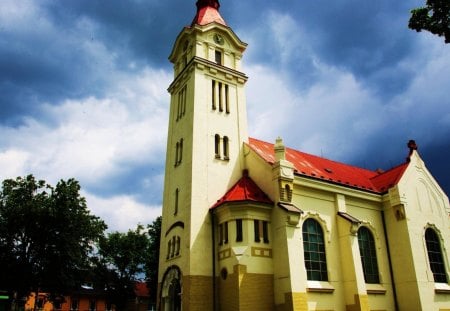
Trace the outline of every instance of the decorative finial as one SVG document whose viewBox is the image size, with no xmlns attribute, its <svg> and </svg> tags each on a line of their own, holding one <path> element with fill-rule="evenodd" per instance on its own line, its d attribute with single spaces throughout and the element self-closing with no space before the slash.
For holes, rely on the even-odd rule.
<svg viewBox="0 0 450 311">
<path fill-rule="evenodd" d="M 275 158 L 277 161 L 284 160 L 285 160 L 285 146 L 284 146 L 282 138 L 278 137 L 277 138 L 274 147 Z"/>
<path fill-rule="evenodd" d="M 214 8 L 218 10 L 220 7 L 219 1 L 217 0 L 198 0 L 196 4 L 197 8 L 197 10 L 199 10 L 204 7 L 209 6 Z"/>
<path fill-rule="evenodd" d="M 409 154 L 407 158 L 408 163 L 410 160 L 410 158 L 413 152 L 418 149 L 418 145 L 416 144 L 415 140 L 409 140 L 407 144 L 407 146 L 409 149 Z"/>
</svg>

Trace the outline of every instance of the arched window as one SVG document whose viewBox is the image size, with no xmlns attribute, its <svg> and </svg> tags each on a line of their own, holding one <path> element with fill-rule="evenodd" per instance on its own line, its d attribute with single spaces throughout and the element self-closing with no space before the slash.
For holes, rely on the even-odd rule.
<svg viewBox="0 0 450 311">
<path fill-rule="evenodd" d="M 432 228 L 428 228 L 425 233 L 425 238 L 428 256 L 430 267 L 432 271 L 434 277 L 434 281 L 438 283 L 447 283 L 447 277 L 444 263 L 442 253 L 441 247 L 438 235 L 436 233 Z"/>
<path fill-rule="evenodd" d="M 376 252 L 375 241 L 371 232 L 367 227 L 361 227 L 358 231 L 358 241 L 363 270 L 365 281 L 367 283 L 379 283 L 379 276 L 377 260 Z"/>
<path fill-rule="evenodd" d="M 307 280 L 328 281 L 326 259 L 324 238 L 323 231 L 320 225 L 316 220 L 309 218 L 304 223 L 302 227 L 303 239 L 304 255 L 305 265 L 307 273 Z"/>
</svg>

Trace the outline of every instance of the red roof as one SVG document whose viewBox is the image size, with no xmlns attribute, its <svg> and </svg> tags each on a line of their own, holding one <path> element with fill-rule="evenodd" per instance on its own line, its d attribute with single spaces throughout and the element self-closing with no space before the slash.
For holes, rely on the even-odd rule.
<svg viewBox="0 0 450 311">
<path fill-rule="evenodd" d="M 397 183 L 408 165 L 407 162 L 383 173 L 377 172 L 326 159 L 286 147 L 286 160 L 293 164 L 296 174 L 349 187 L 377 193 L 382 193 L 387 191 L 391 187 Z M 253 138 L 249 138 L 249 147 L 255 151 L 260 157 L 270 164 L 275 162 L 274 148 L 273 144 L 258 140 Z"/>
<path fill-rule="evenodd" d="M 227 26 L 224 20 L 221 16 L 217 8 L 210 6 L 205 6 L 198 9 L 197 13 L 192 22 L 192 26 L 193 25 L 197 24 L 203 26 L 214 22 Z"/>
<path fill-rule="evenodd" d="M 273 203 L 268 197 L 256 184 L 248 175 L 248 171 L 244 171 L 243 176 L 228 192 L 211 207 L 212 209 L 217 207 L 225 203 L 232 202 L 248 202 L 248 201 L 268 204 L 273 205 Z"/>
<path fill-rule="evenodd" d="M 150 297 L 149 290 L 146 283 L 144 282 L 136 282 L 134 292 L 137 297 Z"/>
</svg>

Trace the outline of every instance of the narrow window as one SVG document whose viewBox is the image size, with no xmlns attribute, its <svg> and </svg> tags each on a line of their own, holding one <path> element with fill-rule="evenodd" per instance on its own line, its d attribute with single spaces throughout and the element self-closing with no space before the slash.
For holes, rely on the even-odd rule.
<svg viewBox="0 0 450 311">
<path fill-rule="evenodd" d="M 292 198 L 292 192 L 290 187 L 287 183 L 285 186 L 285 200 L 290 202 Z"/>
<path fill-rule="evenodd" d="M 187 86 L 184 86 L 182 92 L 182 116 L 184 116 L 186 111 L 186 100 Z"/>
<path fill-rule="evenodd" d="M 425 238 L 428 256 L 430 267 L 433 274 L 434 280 L 437 283 L 447 283 L 447 276 L 442 254 L 442 251 L 438 235 L 436 233 L 432 228 L 428 228 L 425 233 Z"/>
<path fill-rule="evenodd" d="M 96 301 L 94 300 L 90 300 L 89 307 L 89 311 L 95 311 L 96 309 Z"/>
<path fill-rule="evenodd" d="M 269 243 L 268 228 L 268 223 L 267 221 L 263 221 L 262 224 L 263 239 L 264 243 Z"/>
<path fill-rule="evenodd" d="M 180 238 L 178 235 L 176 238 L 176 250 L 175 254 L 177 257 L 180 253 Z"/>
<path fill-rule="evenodd" d="M 178 211 L 179 203 L 179 189 L 177 188 L 175 192 L 175 196 L 174 211 L 174 215 L 177 215 Z"/>
<path fill-rule="evenodd" d="M 220 81 L 218 84 L 218 92 L 219 90 L 218 94 L 219 110 L 221 112 L 223 112 L 223 85 Z"/>
<path fill-rule="evenodd" d="M 236 242 L 242 242 L 243 240 L 243 234 L 242 219 L 236 219 Z"/>
<path fill-rule="evenodd" d="M 177 113 L 176 120 L 177 122 L 180 118 L 180 114 L 182 102 L 182 89 L 178 94 L 177 109 Z"/>
<path fill-rule="evenodd" d="M 216 110 L 216 81 L 214 80 L 212 80 L 212 109 L 215 110 Z"/>
<path fill-rule="evenodd" d="M 222 52 L 217 50 L 215 52 L 215 62 L 220 65 L 222 65 Z"/>
<path fill-rule="evenodd" d="M 61 310 L 61 308 L 62 304 L 60 299 L 55 299 L 53 302 L 53 306 L 54 310 Z"/>
<path fill-rule="evenodd" d="M 180 146 L 179 150 L 180 148 L 179 155 L 179 159 L 178 164 L 181 164 L 183 152 L 183 139 L 181 139 L 180 142 Z"/>
<path fill-rule="evenodd" d="M 219 245 L 222 245 L 223 243 L 223 224 L 219 224 Z"/>
<path fill-rule="evenodd" d="M 215 136 L 215 158 L 220 158 L 220 137 L 217 133 Z"/>
<path fill-rule="evenodd" d="M 70 310 L 73 311 L 78 311 L 79 301 L 76 299 L 71 299 L 71 305 Z"/>
<path fill-rule="evenodd" d="M 172 242 L 170 239 L 168 242 L 167 250 L 167 254 L 166 259 L 169 259 L 170 257 L 172 246 Z"/>
<path fill-rule="evenodd" d="M 172 247 L 170 257 L 173 258 L 175 254 L 176 244 L 176 238 L 174 235 L 172 238 Z"/>
<path fill-rule="evenodd" d="M 224 136 L 223 139 L 223 149 L 224 159 L 227 160 L 229 159 L 229 140 L 227 136 Z"/>
<path fill-rule="evenodd" d="M 305 265 L 307 273 L 307 280 L 328 281 L 327 270 L 325 248 L 324 240 L 323 231 L 320 225 L 316 220 L 310 218 L 304 221 L 302 228 L 303 239 L 304 255 Z"/>
<path fill-rule="evenodd" d="M 228 244 L 228 222 L 225 222 L 224 225 L 224 244 Z"/>
<path fill-rule="evenodd" d="M 260 242 L 260 224 L 259 220 L 254 220 L 254 241 L 256 242 Z"/>
<path fill-rule="evenodd" d="M 229 100 L 229 87 L 226 83 L 225 85 L 225 105 L 226 113 L 228 114 L 230 113 Z"/>
<path fill-rule="evenodd" d="M 367 227 L 361 227 L 358 231 L 358 241 L 363 270 L 365 281 L 367 283 L 379 283 L 379 276 L 376 252 L 375 242 L 372 234 Z"/>
<path fill-rule="evenodd" d="M 175 162 L 175 166 L 179 165 L 178 164 L 179 152 L 179 142 L 176 143 L 176 147 Z"/>
<path fill-rule="evenodd" d="M 40 297 L 38 297 L 37 300 L 37 307 L 38 309 L 42 309 L 44 305 L 44 298 Z"/>
</svg>

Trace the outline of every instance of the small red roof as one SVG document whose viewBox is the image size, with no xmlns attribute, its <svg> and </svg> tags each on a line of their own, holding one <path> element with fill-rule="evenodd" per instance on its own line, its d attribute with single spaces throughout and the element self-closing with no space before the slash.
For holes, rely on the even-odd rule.
<svg viewBox="0 0 450 311">
<path fill-rule="evenodd" d="M 244 171 L 243 176 L 228 192 L 211 207 L 213 209 L 225 203 L 232 202 L 244 202 L 248 201 L 268 204 L 273 205 L 273 203 L 268 197 L 256 184 L 248 175 L 248 171 Z"/>
<path fill-rule="evenodd" d="M 149 291 L 149 290 L 146 283 L 144 282 L 136 282 L 134 292 L 137 297 L 146 297 L 150 296 Z"/>
<path fill-rule="evenodd" d="M 286 147 L 286 160 L 293 164 L 296 174 L 333 183 L 340 184 L 347 187 L 356 188 L 370 192 L 381 193 L 385 192 L 391 187 L 397 183 L 401 177 L 408 164 L 405 163 L 388 171 L 381 173 L 330 160 Z M 275 163 L 274 146 L 273 144 L 252 138 L 249 138 L 249 147 L 255 151 L 260 157 L 270 164 Z"/>
<path fill-rule="evenodd" d="M 205 6 L 198 9 L 197 13 L 192 22 L 192 26 L 196 24 L 203 26 L 214 22 L 227 26 L 227 25 L 224 20 L 221 16 L 217 8 L 210 6 Z"/>
</svg>

